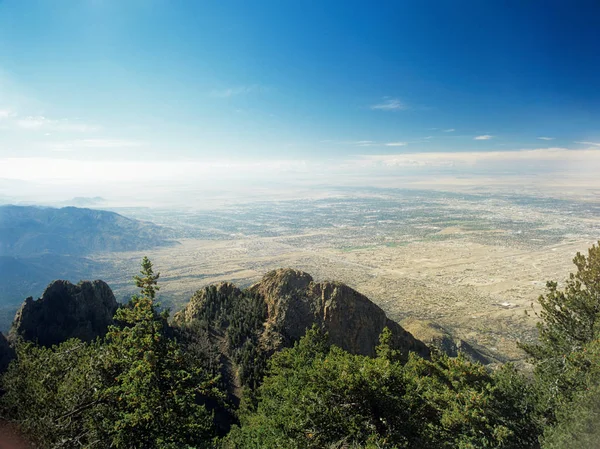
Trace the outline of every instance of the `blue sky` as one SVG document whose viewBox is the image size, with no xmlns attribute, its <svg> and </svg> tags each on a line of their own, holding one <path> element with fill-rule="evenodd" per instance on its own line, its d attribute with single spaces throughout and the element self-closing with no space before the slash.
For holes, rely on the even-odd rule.
<svg viewBox="0 0 600 449">
<path fill-rule="evenodd" d="M 393 157 L 402 154 L 518 151 L 550 148 L 562 151 L 600 149 L 600 4 L 596 1 L 405 1 L 383 2 L 274 0 L 270 1 L 68 0 L 4 0 L 0 2 L 0 159 L 24 158 L 96 161 L 173 160 L 302 160 Z"/>
</svg>

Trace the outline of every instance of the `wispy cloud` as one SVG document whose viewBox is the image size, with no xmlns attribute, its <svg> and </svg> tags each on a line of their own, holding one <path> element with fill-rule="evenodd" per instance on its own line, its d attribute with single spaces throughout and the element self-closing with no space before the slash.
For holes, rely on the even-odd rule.
<svg viewBox="0 0 600 449">
<path fill-rule="evenodd" d="M 398 147 L 406 146 L 407 144 L 407 142 L 388 142 L 390 143 L 386 143 L 385 146 Z"/>
<path fill-rule="evenodd" d="M 253 93 L 257 93 L 264 92 L 268 89 L 266 87 L 255 84 L 256 85 L 240 86 L 233 87 L 222 89 L 215 89 L 210 92 L 210 96 L 217 98 L 229 98 L 248 94 Z"/>
<path fill-rule="evenodd" d="M 325 140 L 321 140 L 320 143 L 325 143 L 339 145 L 343 145 L 364 146 L 369 146 L 380 145 L 378 142 L 370 140 L 356 140 L 352 141 L 332 140 L 329 139 Z"/>
<path fill-rule="evenodd" d="M 489 135 L 482 135 L 474 137 L 474 140 L 489 140 L 493 138 L 495 136 Z"/>
<path fill-rule="evenodd" d="M 574 150 L 559 147 L 553 148 L 528 149 L 509 151 L 479 152 L 448 152 L 414 153 L 371 155 L 363 155 L 354 162 L 363 167 L 434 167 L 472 168 L 485 166 L 496 167 L 519 166 L 519 163 L 537 164 L 543 162 L 557 170 L 568 169 L 586 169 L 590 170 L 600 168 L 600 149 L 591 148 L 579 150 Z"/>
<path fill-rule="evenodd" d="M 456 130 L 453 128 L 449 129 L 446 129 L 442 131 L 448 133 L 450 132 L 454 132 Z"/>
<path fill-rule="evenodd" d="M 19 117 L 13 114 L 13 117 L 16 117 L 13 123 L 16 128 L 35 131 L 38 130 L 49 131 L 72 132 L 88 132 L 97 131 L 99 127 L 79 122 L 66 119 L 51 119 L 44 116 L 31 116 Z"/>
<path fill-rule="evenodd" d="M 371 105 L 370 108 L 374 110 L 391 111 L 395 111 L 404 110 L 408 109 L 408 106 L 397 98 L 385 98 L 382 102 L 377 104 Z"/>
<path fill-rule="evenodd" d="M 131 148 L 143 146 L 142 142 L 133 140 L 111 139 L 80 139 L 82 140 L 77 140 L 65 142 L 54 143 L 50 145 L 50 150 L 57 152 L 66 152 L 75 151 L 79 149 L 86 149 L 91 148 L 96 149 L 101 148 L 105 149 L 118 148 Z"/>
<path fill-rule="evenodd" d="M 577 141 L 574 143 L 581 144 L 595 146 L 600 146 L 600 143 L 585 141 Z"/>
<path fill-rule="evenodd" d="M 11 117 L 14 116 L 14 112 L 9 109 L 0 109 L 0 120 L 6 119 Z"/>
<path fill-rule="evenodd" d="M 545 137 L 541 136 L 543 137 L 538 137 L 539 140 L 550 141 L 556 139 L 553 137 Z"/>
</svg>

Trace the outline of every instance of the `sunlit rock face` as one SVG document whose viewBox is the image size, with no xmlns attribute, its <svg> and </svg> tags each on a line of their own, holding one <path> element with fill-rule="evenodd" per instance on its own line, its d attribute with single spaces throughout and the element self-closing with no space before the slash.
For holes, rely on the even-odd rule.
<svg viewBox="0 0 600 449">
<path fill-rule="evenodd" d="M 309 274 L 294 269 L 279 269 L 266 274 L 261 281 L 249 288 L 251 292 L 263 296 L 268 307 L 268 317 L 265 326 L 264 341 L 273 346 L 289 345 L 290 341 L 299 339 L 311 327 L 316 324 L 329 334 L 330 342 L 352 353 L 373 356 L 381 333 L 386 326 L 393 334 L 392 344 L 405 355 L 411 350 L 423 356 L 429 356 L 429 349 L 425 344 L 415 338 L 395 322 L 388 319 L 384 311 L 366 297 L 353 289 L 341 283 L 327 281 L 316 283 Z"/>
<path fill-rule="evenodd" d="M 47 347 L 63 342 L 70 338 L 78 338 L 85 341 L 90 341 L 97 337 L 105 334 L 109 325 L 113 323 L 113 316 L 118 306 L 112 290 L 105 282 L 100 280 L 90 281 L 83 281 L 76 285 L 64 280 L 58 280 L 50 283 L 40 298 L 36 300 L 30 297 L 26 299 L 17 313 L 10 334 L 11 339 L 21 338 L 28 341 L 33 341 Z"/>
</svg>

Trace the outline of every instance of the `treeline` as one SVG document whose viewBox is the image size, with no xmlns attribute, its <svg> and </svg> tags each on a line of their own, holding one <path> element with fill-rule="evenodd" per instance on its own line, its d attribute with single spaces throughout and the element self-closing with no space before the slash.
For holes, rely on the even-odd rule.
<svg viewBox="0 0 600 449">
<path fill-rule="evenodd" d="M 16 344 L 17 357 L 3 376 L 0 409 L 4 419 L 15 422 L 34 444 L 44 448 L 385 448 L 493 448 L 596 449 L 600 438 L 600 246 L 593 245 L 586 256 L 578 253 L 574 260 L 577 270 L 561 285 L 549 281 L 546 294 L 539 299 L 542 308 L 538 344 L 523 345 L 536 369 L 529 378 L 508 364 L 492 373 L 479 364 L 434 353 L 429 361 L 411 354 L 407 361 L 390 345 L 391 333 L 384 329 L 375 357 L 353 355 L 329 344 L 327 336 L 315 327 L 293 346 L 271 355 L 263 349 L 260 334 L 267 313 L 262 298 L 247 293 L 222 295 L 208 287 L 199 316 L 187 326 L 169 326 L 167 313 L 160 312 L 154 300 L 158 277 L 147 258 L 142 263 L 142 274 L 135 279 L 142 292 L 119 310 L 106 336 L 88 344 L 74 339 L 48 349 L 26 341 Z M 224 379 L 223 363 L 227 362 L 244 388 L 240 405 L 231 399 L 231 379 Z M 230 421 L 223 425 L 223 410 Z"/>
</svg>

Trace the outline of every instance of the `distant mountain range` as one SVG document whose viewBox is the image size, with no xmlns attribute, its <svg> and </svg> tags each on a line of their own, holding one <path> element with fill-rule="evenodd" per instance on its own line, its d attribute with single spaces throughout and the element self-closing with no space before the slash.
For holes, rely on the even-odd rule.
<svg viewBox="0 0 600 449">
<path fill-rule="evenodd" d="M 99 251 L 124 251 L 145 249 L 168 244 L 169 233 L 167 229 L 153 224 L 128 218 L 113 212 L 73 207 L 55 208 L 28 206 L 10 206 L 0 206 L 0 256 L 28 257 L 46 253 L 80 256 Z"/>
<path fill-rule="evenodd" d="M 74 207 L 54 208 L 46 207 L 6 205 L 0 207 L 0 329 L 6 329 L 17 305 L 21 303 L 26 296 L 38 296 L 50 281 L 56 279 L 68 279 L 77 280 L 87 278 L 99 269 L 99 264 L 87 258 L 89 254 L 100 252 L 133 251 L 173 244 L 171 229 L 158 226 L 150 223 L 128 218 L 113 212 Z"/>
</svg>

